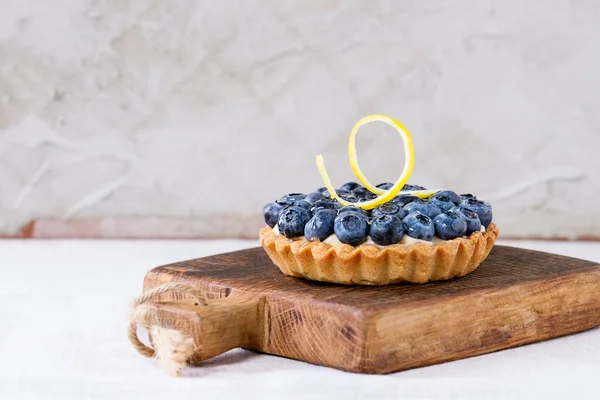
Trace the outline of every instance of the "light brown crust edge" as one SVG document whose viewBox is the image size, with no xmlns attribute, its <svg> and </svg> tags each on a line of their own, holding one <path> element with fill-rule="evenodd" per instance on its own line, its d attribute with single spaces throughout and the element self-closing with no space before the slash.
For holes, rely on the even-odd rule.
<svg viewBox="0 0 600 400">
<path fill-rule="evenodd" d="M 400 245 L 392 245 L 381 248 L 371 244 L 362 244 L 356 247 L 345 244 L 334 246 L 319 241 L 291 240 L 282 235 L 277 234 L 268 226 L 260 230 L 260 243 L 276 266 L 286 275 L 305 278 L 313 280 L 351 285 L 385 285 L 403 282 L 418 283 L 425 283 L 430 281 L 445 280 L 466 275 L 476 269 L 489 254 L 499 233 L 496 226 L 493 222 L 485 232 L 476 232 L 465 238 L 459 238 L 433 245 L 415 243 L 408 246 Z"/>
</svg>

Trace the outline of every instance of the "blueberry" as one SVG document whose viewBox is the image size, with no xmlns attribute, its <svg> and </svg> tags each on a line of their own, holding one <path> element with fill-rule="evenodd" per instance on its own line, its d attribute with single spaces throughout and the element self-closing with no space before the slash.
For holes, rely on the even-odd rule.
<svg viewBox="0 0 600 400">
<path fill-rule="evenodd" d="M 492 209 L 491 205 L 483 201 L 478 200 L 473 198 L 469 198 L 462 200 L 459 206 L 461 209 L 470 211 L 474 212 L 478 215 L 482 225 L 487 229 L 492 221 L 493 217 Z"/>
<path fill-rule="evenodd" d="M 334 231 L 339 240 L 343 243 L 349 244 L 353 246 L 356 246 L 363 242 L 367 239 L 369 228 L 368 220 L 366 216 L 357 212 L 344 212 L 337 216 L 334 223 Z"/>
<path fill-rule="evenodd" d="M 445 240 L 448 240 L 463 236 L 467 233 L 467 222 L 458 212 L 449 210 L 436 216 L 433 220 L 435 225 L 435 229 L 438 237 Z"/>
<path fill-rule="evenodd" d="M 385 246 L 398 243 L 404 234 L 404 226 L 402 220 L 392 215 L 383 215 L 374 219 L 371 223 L 369 235 L 376 244 Z"/>
<path fill-rule="evenodd" d="M 447 211 L 460 203 L 461 199 L 455 192 L 446 190 L 447 191 L 440 191 L 434 194 L 429 200 L 430 203 L 435 205 L 439 207 L 443 211 Z"/>
<path fill-rule="evenodd" d="M 369 216 L 369 212 L 366 210 L 353 206 L 346 206 L 344 207 L 343 207 L 338 210 L 338 214 L 340 214 L 346 212 L 357 212 L 362 214 L 366 216 Z"/>
<path fill-rule="evenodd" d="M 377 197 L 377 195 L 371 192 L 367 189 L 361 186 L 353 190 L 353 195 L 362 201 L 366 199 L 368 199 Z"/>
<path fill-rule="evenodd" d="M 296 202 L 300 200 L 303 200 L 306 196 L 305 194 L 299 193 L 290 193 L 292 194 L 288 194 L 281 197 L 277 200 L 277 203 L 284 205 L 292 205 Z"/>
<path fill-rule="evenodd" d="M 401 190 L 402 191 L 413 191 L 426 190 L 426 188 L 418 185 L 415 185 L 405 184 Z"/>
<path fill-rule="evenodd" d="M 403 221 L 405 233 L 412 238 L 424 240 L 431 241 L 434 235 L 435 231 L 434 224 L 431 218 L 417 211 L 411 213 L 405 217 Z"/>
<path fill-rule="evenodd" d="M 283 206 L 275 202 L 274 203 L 270 203 L 264 206 L 262 210 L 265 223 L 272 228 L 276 225 L 278 221 L 279 213 L 283 208 Z"/>
<path fill-rule="evenodd" d="M 332 199 L 323 199 L 315 202 L 310 210 L 313 213 L 321 209 L 332 209 L 336 210 L 340 208 L 341 208 L 341 206 L 336 200 Z"/>
<path fill-rule="evenodd" d="M 460 207 L 455 207 L 450 210 L 459 213 L 465 220 L 467 224 L 467 228 L 466 235 L 469 235 L 474 232 L 480 232 L 481 224 L 479 217 L 476 213 L 465 209 L 461 209 Z"/>
<path fill-rule="evenodd" d="M 303 200 L 311 204 L 314 204 L 316 201 L 321 200 L 325 198 L 325 195 L 322 193 L 318 191 L 310 193 L 309 194 Z"/>
<path fill-rule="evenodd" d="M 358 194 L 357 197 L 359 201 L 367 201 L 375 199 L 377 197 L 379 197 L 375 194 L 370 192 L 365 192 Z"/>
<path fill-rule="evenodd" d="M 340 206 L 336 199 L 326 198 L 319 200 L 314 203 L 313 206 L 322 206 L 326 208 L 333 208 L 340 207 Z"/>
<path fill-rule="evenodd" d="M 394 184 L 393 183 L 385 182 L 386 183 L 382 183 L 378 185 L 377 186 L 377 187 L 383 190 L 388 190 L 392 188 Z"/>
<path fill-rule="evenodd" d="M 441 213 L 442 212 L 441 208 L 436 205 L 431 203 L 421 202 L 415 202 L 410 203 L 406 204 L 403 208 L 409 213 L 416 211 L 420 212 L 420 213 L 432 218 Z"/>
<path fill-rule="evenodd" d="M 402 208 L 404 209 L 409 213 L 410 213 L 414 211 L 421 211 L 419 210 L 413 210 L 418 206 L 425 206 L 426 204 L 425 202 L 421 202 L 415 201 L 413 202 L 408 203 Z"/>
<path fill-rule="evenodd" d="M 342 199 L 352 203 L 355 203 L 359 201 L 359 199 L 352 194 L 345 194 L 340 196 Z"/>
<path fill-rule="evenodd" d="M 347 182 L 339 188 L 341 190 L 352 191 L 356 189 L 363 186 L 356 182 Z"/>
<path fill-rule="evenodd" d="M 317 192 L 321 192 L 323 194 L 327 197 L 329 196 L 329 193 L 326 187 L 321 187 L 316 190 Z"/>
<path fill-rule="evenodd" d="M 372 210 L 371 215 L 374 219 L 383 215 L 391 215 L 396 217 L 402 219 L 409 213 L 401 207 L 393 203 L 389 202 L 384 204 Z"/>
<path fill-rule="evenodd" d="M 307 209 L 305 210 L 309 210 L 312 208 L 312 204 L 304 200 L 300 200 L 293 203 L 293 206 L 297 206 Z"/>
<path fill-rule="evenodd" d="M 312 218 L 306 223 L 304 230 L 304 235 L 307 240 L 319 239 L 321 242 L 334 233 L 334 222 L 337 216 L 336 211 L 331 209 L 323 209 L 316 212 Z"/>
<path fill-rule="evenodd" d="M 353 196 L 353 193 L 354 192 L 343 189 L 337 189 L 336 191 L 337 195 L 343 198 L 343 197 L 348 196 Z"/>
<path fill-rule="evenodd" d="M 298 206 L 289 206 L 280 212 L 278 222 L 279 232 L 289 238 L 297 237 L 303 235 L 306 223 L 311 219 L 312 215 L 310 211 Z"/>
<path fill-rule="evenodd" d="M 460 195 L 461 201 L 467 199 L 477 199 L 475 195 L 471 194 L 462 194 Z"/>
<path fill-rule="evenodd" d="M 404 207 L 406 204 L 414 202 L 423 202 L 423 200 L 415 196 L 411 195 L 397 195 L 388 202 L 398 205 L 400 207 Z"/>
<path fill-rule="evenodd" d="M 440 199 L 430 199 L 430 204 L 435 206 L 439 208 L 442 212 L 447 211 L 451 209 L 456 206 L 453 202 L 449 201 L 444 201 Z"/>
<path fill-rule="evenodd" d="M 461 198 L 459 195 L 452 191 L 448 190 L 442 190 L 444 191 L 440 191 L 436 192 L 432 197 L 431 195 L 430 201 L 434 199 L 438 199 L 445 202 L 449 201 L 457 205 L 461 202 Z"/>
</svg>

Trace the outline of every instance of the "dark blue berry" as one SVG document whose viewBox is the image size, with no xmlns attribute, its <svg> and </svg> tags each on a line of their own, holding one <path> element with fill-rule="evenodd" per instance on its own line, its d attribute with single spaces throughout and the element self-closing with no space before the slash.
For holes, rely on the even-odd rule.
<svg viewBox="0 0 600 400">
<path fill-rule="evenodd" d="M 430 204 L 435 206 L 439 208 L 442 212 L 447 211 L 455 207 L 454 203 L 450 201 L 444 201 L 440 199 L 430 199 Z"/>
<path fill-rule="evenodd" d="M 418 185 L 415 185 L 405 184 L 401 190 L 402 191 L 413 191 L 426 190 L 426 188 Z"/>
<path fill-rule="evenodd" d="M 474 232 L 480 232 L 481 224 L 479 217 L 476 213 L 465 209 L 461 209 L 460 207 L 455 207 L 450 210 L 459 213 L 465 220 L 467 224 L 467 228 L 466 235 L 469 235 Z"/>
<path fill-rule="evenodd" d="M 437 236 L 444 240 L 448 240 L 464 236 L 467 231 L 467 222 L 457 211 L 449 211 L 439 214 L 433 219 Z"/>
<path fill-rule="evenodd" d="M 275 202 L 271 203 L 265 205 L 262 210 L 265 223 L 272 228 L 277 224 L 279 216 L 279 212 L 283 209 L 283 206 Z"/>
<path fill-rule="evenodd" d="M 326 208 L 331 208 L 340 207 L 339 203 L 335 199 L 329 198 L 325 198 L 320 200 L 319 200 L 314 203 L 313 206 L 322 206 Z"/>
<path fill-rule="evenodd" d="M 442 212 L 441 208 L 432 203 L 420 202 L 414 202 L 406 204 L 403 208 L 409 213 L 413 213 L 411 212 L 417 211 L 431 218 L 434 217 Z"/>
<path fill-rule="evenodd" d="M 352 191 L 356 189 L 363 186 L 356 182 L 347 182 L 339 188 L 341 190 Z"/>
<path fill-rule="evenodd" d="M 435 233 L 434 223 L 433 223 L 432 219 L 425 215 L 424 215 L 417 211 L 409 214 L 403 219 L 404 229 L 405 233 L 409 236 L 416 239 L 431 241 Z"/>
<path fill-rule="evenodd" d="M 483 201 L 478 200 L 473 198 L 468 198 L 463 200 L 462 200 L 459 206 L 462 209 L 474 212 L 478 215 L 482 225 L 487 229 L 492 221 L 493 217 L 492 209 L 491 205 Z"/>
<path fill-rule="evenodd" d="M 334 233 L 334 222 L 337 216 L 336 210 L 327 209 L 323 209 L 316 212 L 312 218 L 306 223 L 304 230 L 304 235 L 307 240 L 319 239 L 321 242 Z"/>
<path fill-rule="evenodd" d="M 357 212 L 344 212 L 337 216 L 334 223 L 334 231 L 338 239 L 343 243 L 356 246 L 362 243 L 367 239 L 369 228 L 368 220 L 366 216 Z"/>
<path fill-rule="evenodd" d="M 436 199 L 440 200 L 444 202 L 451 202 L 457 205 L 461 202 L 461 198 L 459 195 L 452 191 L 448 190 L 442 190 L 444 191 L 439 191 L 430 197 L 430 201 L 434 199 Z"/>
<path fill-rule="evenodd" d="M 429 202 L 439 207 L 443 211 L 447 211 L 460 203 L 461 199 L 454 191 L 440 191 L 436 193 L 430 197 Z"/>
<path fill-rule="evenodd" d="M 341 208 L 341 206 L 336 200 L 327 198 L 328 199 L 324 199 L 316 201 L 313 205 L 310 211 L 314 213 L 321 209 L 332 209 L 336 210 L 340 208 Z"/>
<path fill-rule="evenodd" d="M 287 194 L 281 197 L 277 200 L 277 203 L 284 205 L 292 205 L 296 202 L 302 200 L 306 197 L 306 195 L 301 193 L 290 193 L 292 194 Z"/>
<path fill-rule="evenodd" d="M 396 217 L 402 219 L 409 213 L 405 209 L 393 203 L 389 202 L 383 204 L 372 210 L 371 215 L 374 219 L 375 218 L 385 215 L 391 215 Z"/>
<path fill-rule="evenodd" d="M 397 195 L 388 202 L 398 205 L 400 207 L 404 207 L 406 204 L 414 202 L 423 202 L 423 200 L 415 196 L 411 195 Z"/>
<path fill-rule="evenodd" d="M 340 214 L 346 212 L 357 212 L 362 214 L 366 216 L 369 216 L 369 212 L 366 210 L 353 206 L 346 206 L 344 207 L 343 207 L 338 210 L 338 214 Z"/>
<path fill-rule="evenodd" d="M 364 198 L 371 196 L 373 196 L 377 197 L 378 196 L 374 194 L 364 187 L 360 186 L 360 187 L 354 189 L 353 191 L 353 195 L 359 199 Z"/>
<path fill-rule="evenodd" d="M 377 187 L 383 190 L 388 190 L 392 188 L 394 184 L 393 183 L 385 182 L 386 183 L 382 183 L 378 185 L 377 186 Z"/>
<path fill-rule="evenodd" d="M 299 237 L 298 236 L 303 236 L 306 223 L 311 219 L 312 215 L 310 211 L 298 206 L 289 206 L 280 212 L 278 222 L 279 232 L 289 238 Z"/>
<path fill-rule="evenodd" d="M 329 195 L 328 191 L 326 187 L 321 187 L 316 190 L 316 191 L 320 192 L 326 196 L 327 198 Z"/>
<path fill-rule="evenodd" d="M 369 235 L 377 245 L 385 246 L 397 243 L 400 241 L 404 234 L 404 226 L 402 220 L 392 215 L 383 215 L 374 219 L 371 223 Z"/>
<path fill-rule="evenodd" d="M 293 206 L 297 206 L 307 209 L 305 210 L 309 210 L 312 208 L 312 204 L 304 200 L 302 200 L 294 202 Z"/>
<path fill-rule="evenodd" d="M 357 199 L 360 201 L 367 201 L 375 199 L 378 196 L 375 194 L 367 191 L 367 192 L 360 193 L 356 195 Z"/>
<path fill-rule="evenodd" d="M 359 201 L 359 199 L 352 194 L 344 194 L 340 196 L 342 199 L 352 203 L 355 203 Z"/>
<path fill-rule="evenodd" d="M 467 199 L 477 199 L 475 195 L 471 194 L 462 194 L 460 195 L 461 201 Z"/>
<path fill-rule="evenodd" d="M 345 196 L 353 196 L 353 193 L 354 192 L 343 189 L 337 189 L 336 191 L 337 195 L 343 198 Z"/>
<path fill-rule="evenodd" d="M 314 204 L 316 201 L 321 200 L 325 198 L 325 195 L 322 193 L 318 191 L 310 193 L 309 194 L 303 200 L 311 204 Z"/>
</svg>

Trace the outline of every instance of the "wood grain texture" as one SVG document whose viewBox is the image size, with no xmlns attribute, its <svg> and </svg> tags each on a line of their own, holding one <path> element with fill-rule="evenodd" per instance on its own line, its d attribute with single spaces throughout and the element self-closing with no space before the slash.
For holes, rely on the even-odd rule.
<svg viewBox="0 0 600 400">
<path fill-rule="evenodd" d="M 474 272 L 461 278 L 421 285 L 395 285 L 379 287 L 350 287 L 311 281 L 285 276 L 271 262 L 262 248 L 258 248 L 177 263 L 156 268 L 147 273 L 144 284 L 147 289 L 166 282 L 181 281 L 191 283 L 203 292 L 210 302 L 200 310 L 180 306 L 188 303 L 177 294 L 165 295 L 170 306 L 162 309 L 162 325 L 182 327 L 203 346 L 192 361 L 198 362 L 235 347 L 243 347 L 349 371 L 369 373 L 386 373 L 468 357 L 582 331 L 600 325 L 600 265 L 587 261 L 539 252 L 500 246 L 495 246 L 486 261 Z M 200 318 L 200 327 L 185 322 Z"/>
</svg>

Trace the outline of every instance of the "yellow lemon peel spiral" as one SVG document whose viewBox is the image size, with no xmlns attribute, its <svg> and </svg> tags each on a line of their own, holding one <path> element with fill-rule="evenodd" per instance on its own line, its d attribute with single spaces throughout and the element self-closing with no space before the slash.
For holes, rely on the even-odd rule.
<svg viewBox="0 0 600 400">
<path fill-rule="evenodd" d="M 317 166 L 325 186 L 329 192 L 331 197 L 335 198 L 342 206 L 354 206 L 369 210 L 389 201 L 399 193 L 410 177 L 412 173 L 414 165 L 414 150 L 411 136 L 407 129 L 399 122 L 385 115 L 379 114 L 373 114 L 360 119 L 354 126 L 350 134 L 348 148 L 349 160 L 351 168 L 354 174 L 363 186 L 372 192 L 379 195 L 374 199 L 362 202 L 352 203 L 341 198 L 336 192 L 324 164 L 324 160 L 322 155 L 317 155 L 316 160 Z M 383 122 L 391 126 L 399 133 L 402 138 L 404 143 L 405 163 L 402 173 L 398 179 L 389 190 L 383 190 L 370 183 L 359 167 L 357 156 L 355 140 L 356 135 L 361 127 L 367 124 L 376 121 Z M 401 193 L 411 195 L 421 198 L 427 198 L 437 192 L 437 190 L 423 190 L 421 191 L 407 191 Z"/>
</svg>

